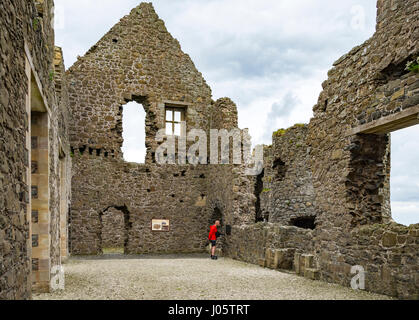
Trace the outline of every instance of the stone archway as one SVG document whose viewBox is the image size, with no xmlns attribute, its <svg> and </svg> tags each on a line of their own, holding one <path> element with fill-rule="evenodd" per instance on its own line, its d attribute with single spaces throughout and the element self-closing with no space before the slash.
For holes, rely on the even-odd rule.
<svg viewBox="0 0 419 320">
<path fill-rule="evenodd" d="M 101 254 L 108 253 L 127 253 L 127 248 L 129 240 L 129 232 L 131 228 L 130 213 L 126 205 L 121 206 L 112 206 L 108 207 L 99 213 L 100 230 L 99 235 L 99 251 Z"/>
</svg>

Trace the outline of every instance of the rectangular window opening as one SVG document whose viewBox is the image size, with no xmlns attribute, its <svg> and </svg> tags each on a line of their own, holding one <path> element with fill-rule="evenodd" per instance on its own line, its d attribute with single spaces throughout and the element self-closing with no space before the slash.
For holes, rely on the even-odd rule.
<svg viewBox="0 0 419 320">
<path fill-rule="evenodd" d="M 169 135 L 180 136 L 182 132 L 182 124 L 185 120 L 185 110 L 187 110 L 183 107 L 178 107 L 166 106 L 165 111 L 165 121 L 166 135 Z"/>
</svg>

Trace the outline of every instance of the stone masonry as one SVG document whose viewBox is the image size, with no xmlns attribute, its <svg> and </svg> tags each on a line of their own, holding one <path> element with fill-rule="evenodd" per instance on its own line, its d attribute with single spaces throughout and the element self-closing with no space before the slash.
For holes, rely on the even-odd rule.
<svg viewBox="0 0 419 320">
<path fill-rule="evenodd" d="M 227 255 L 266 266 L 277 268 L 290 258 L 279 253 L 285 246 L 281 241 L 273 246 L 267 238 L 273 232 L 279 240 L 285 231 L 281 225 L 289 225 L 290 217 L 301 215 L 315 215 L 315 226 L 311 233 L 311 245 L 303 246 L 301 252 L 296 251 L 304 241 L 297 241 L 290 247 L 296 249 L 292 265 L 285 263 L 287 269 L 293 269 L 297 273 L 311 278 L 350 286 L 353 266 L 361 266 L 365 271 L 365 289 L 401 298 L 419 299 L 419 224 L 407 227 L 395 223 L 391 218 L 389 186 L 390 168 L 390 134 L 393 130 L 418 123 L 419 74 L 404 70 L 407 62 L 415 59 L 419 54 L 419 28 L 418 19 L 419 3 L 415 1 L 389 1 L 379 0 L 377 4 L 378 12 L 376 33 L 371 38 L 336 61 L 325 82 L 317 104 L 313 108 L 314 114 L 305 133 L 300 132 L 300 143 L 296 137 L 297 128 L 277 131 L 273 138 L 273 145 L 266 148 L 267 159 L 262 185 L 256 188 L 260 193 L 261 218 L 276 222 L 263 225 L 246 226 L 245 233 L 241 237 L 233 234 L 243 232 L 233 228 L 232 235 L 227 238 Z M 295 231 L 295 237 L 308 226 L 301 225 Z M 287 150 L 285 158 L 281 158 L 280 150 Z M 285 211 L 283 203 L 292 205 Z M 290 166 L 302 170 L 290 171 Z M 311 200 L 304 205 L 307 195 Z M 282 140 L 278 146 L 278 134 Z M 288 178 L 288 183 L 279 183 Z"/>
<path fill-rule="evenodd" d="M 405 299 L 419 299 L 419 224 L 404 227 L 392 221 L 390 202 L 390 135 L 392 131 L 418 123 L 419 75 L 405 70 L 406 63 L 419 56 L 419 2 L 415 0 L 377 0 L 377 31 L 371 38 L 336 61 L 324 82 L 310 122 L 273 132 L 272 145 L 264 147 L 263 171 L 257 176 L 245 175 L 246 166 L 237 164 L 157 164 L 155 156 L 159 143 L 156 139 L 157 132 L 166 127 L 172 113 L 177 112 L 186 125 L 186 131 L 203 128 L 210 148 L 210 129 L 236 130 L 232 136 L 247 135 L 247 129 L 239 130 L 237 106 L 230 98 L 213 99 L 210 88 L 188 55 L 183 52 L 178 41 L 172 37 L 150 3 L 142 3 L 125 16 L 68 70 L 64 69 L 61 49 L 54 47 L 54 32 L 51 24 L 53 0 L 19 1 L 4 0 L 0 5 L 0 189 L 0 299 L 31 299 L 31 290 L 49 292 L 56 268 L 72 254 L 99 255 L 107 248 L 123 248 L 126 254 L 206 252 L 209 226 L 217 219 L 221 220 L 223 236 L 218 247 L 225 256 L 270 268 L 288 270 L 305 277 L 350 286 L 355 265 L 365 269 L 365 290 Z M 145 164 L 127 163 L 122 159 L 122 118 L 124 105 L 132 101 L 140 103 L 146 112 L 145 128 L 147 153 Z M 152 231 L 152 219 L 169 219 L 171 228 L 166 231 Z"/>
<path fill-rule="evenodd" d="M 61 241 L 66 243 L 66 221 L 60 220 L 67 212 L 70 196 L 70 187 L 71 161 L 69 154 L 68 125 L 70 118 L 64 75 L 64 66 L 60 49 L 54 47 L 54 33 L 51 25 L 53 1 L 6 1 L 0 3 L 0 201 L 0 299 L 30 299 L 32 289 L 45 292 L 50 290 L 51 269 L 55 266 L 59 266 L 65 251 L 61 251 Z"/>
<path fill-rule="evenodd" d="M 279 130 L 273 134 L 273 145 L 265 155 L 264 161 L 265 165 L 263 175 L 263 186 L 260 196 L 261 216 L 266 217 L 269 222 L 278 223 L 285 225 L 294 225 L 300 221 L 303 223 L 305 219 L 312 219 L 314 225 L 316 213 L 314 201 L 314 188 L 312 182 L 312 177 L 310 167 L 309 149 L 306 138 L 308 131 L 308 126 L 304 125 L 297 125 L 287 130 Z"/>
</svg>

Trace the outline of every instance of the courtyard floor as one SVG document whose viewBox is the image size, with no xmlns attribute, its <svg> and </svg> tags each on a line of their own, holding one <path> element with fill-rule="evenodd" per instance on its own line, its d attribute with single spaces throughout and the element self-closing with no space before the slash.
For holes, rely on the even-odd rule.
<svg viewBox="0 0 419 320">
<path fill-rule="evenodd" d="M 40 300 L 48 299 L 61 300 L 91 299 L 116 300 L 122 299 L 127 300 L 199 300 L 203 299 L 214 300 L 226 299 L 248 300 L 314 299 L 337 300 L 391 299 L 385 296 L 359 291 L 333 284 L 305 279 L 294 274 L 277 271 L 225 258 L 212 261 L 205 255 L 124 256 L 115 254 L 111 255 L 107 254 L 99 257 L 73 257 L 64 265 L 65 275 L 65 290 L 49 294 L 33 294 L 33 300 Z"/>
</svg>

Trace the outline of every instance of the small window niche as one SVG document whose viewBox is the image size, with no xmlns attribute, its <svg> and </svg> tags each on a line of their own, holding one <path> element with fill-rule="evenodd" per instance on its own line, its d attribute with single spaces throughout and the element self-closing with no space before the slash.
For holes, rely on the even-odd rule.
<svg viewBox="0 0 419 320">
<path fill-rule="evenodd" d="M 276 172 L 276 177 L 281 181 L 284 179 L 287 171 L 287 167 L 286 163 L 279 158 L 278 158 L 274 160 L 272 167 Z"/>
<path fill-rule="evenodd" d="M 231 235 L 232 228 L 231 225 L 226 225 L 226 235 Z"/>
<path fill-rule="evenodd" d="M 316 216 L 304 216 L 300 217 L 292 218 L 290 221 L 290 225 L 293 226 L 300 228 L 314 230 L 316 227 L 316 221 L 315 223 Z"/>
</svg>

